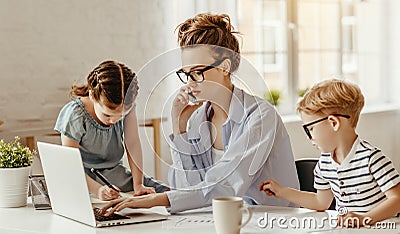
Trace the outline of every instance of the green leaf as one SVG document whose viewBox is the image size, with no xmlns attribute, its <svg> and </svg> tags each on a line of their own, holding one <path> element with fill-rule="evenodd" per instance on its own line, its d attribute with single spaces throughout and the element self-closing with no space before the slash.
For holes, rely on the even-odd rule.
<svg viewBox="0 0 400 234">
<path fill-rule="evenodd" d="M 265 92 L 264 95 L 264 99 L 270 103 L 271 104 L 277 106 L 280 104 L 281 92 L 281 91 L 273 89 L 272 88 L 269 92 Z"/>
<path fill-rule="evenodd" d="M 33 152 L 27 147 L 21 145 L 19 141 L 20 139 L 17 135 L 14 140 L 14 141 L 7 143 L 4 142 L 4 140 L 0 140 L 0 168 L 14 168 L 30 166 L 31 165 L 33 160 L 33 155 L 37 153 L 34 150 Z"/>
</svg>

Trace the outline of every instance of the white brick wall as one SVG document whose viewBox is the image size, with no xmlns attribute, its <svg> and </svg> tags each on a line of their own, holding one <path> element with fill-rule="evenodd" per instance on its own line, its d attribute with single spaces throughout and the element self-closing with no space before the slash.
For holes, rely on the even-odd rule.
<svg viewBox="0 0 400 234">
<path fill-rule="evenodd" d="M 85 79 L 90 70 L 102 61 L 108 59 L 114 59 L 125 63 L 136 71 L 151 58 L 169 49 L 174 39 L 172 27 L 172 16 L 167 13 L 172 6 L 171 1 L 159 0 L 143 1 L 137 0 L 71 0 L 67 1 L 27 0 L 0 0 L 0 52 L 2 56 L 0 64 L 0 119 L 6 122 L 0 128 L 0 137 L 8 137 L 8 131 L 25 130 L 46 127 L 53 125 L 59 110 L 69 99 L 68 94 L 69 89 L 74 80 Z M 139 85 L 147 85 L 143 82 Z"/>
<path fill-rule="evenodd" d="M 0 119 L 5 122 L 0 127 L 0 139 L 10 140 L 15 136 L 41 135 L 43 131 L 47 133 L 51 132 L 60 109 L 69 99 L 68 92 L 74 80 L 86 79 L 87 74 L 100 62 L 107 59 L 113 59 L 125 63 L 136 72 L 149 60 L 174 46 L 176 42 L 173 30 L 175 26 L 173 15 L 173 0 L 152 0 L 148 1 L 138 0 L 70 0 L 66 1 L 30 0 L 0 0 Z M 151 149 L 147 140 L 143 140 L 144 155 L 152 157 Z M 140 87 L 154 84 L 145 80 L 139 80 Z M 43 140 L 58 142 L 59 138 L 51 139 L 41 136 Z M 151 167 L 146 161 L 146 166 Z"/>
</svg>

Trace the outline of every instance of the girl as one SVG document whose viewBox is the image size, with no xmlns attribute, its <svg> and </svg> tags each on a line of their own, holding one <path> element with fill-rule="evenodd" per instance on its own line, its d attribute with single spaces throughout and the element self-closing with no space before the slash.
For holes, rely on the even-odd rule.
<svg viewBox="0 0 400 234">
<path fill-rule="evenodd" d="M 138 128 L 134 101 L 137 95 L 138 83 L 135 74 L 126 65 L 113 61 L 105 61 L 96 67 L 87 77 L 87 84 L 80 86 L 72 85 L 71 97 L 78 97 L 64 106 L 60 113 L 54 129 L 61 134 L 62 145 L 79 148 L 82 155 L 89 191 L 102 200 L 109 200 L 119 197 L 119 191 L 125 192 L 135 190 L 134 196 L 164 191 L 168 189 L 151 178 L 143 177 L 142 169 L 142 154 L 140 140 L 138 134 Z M 92 168 L 96 169 L 101 173 L 113 184 L 117 186 L 118 191 L 111 189 L 107 186 L 102 184 L 90 170 Z M 120 163 L 126 148 L 130 171 Z"/>
<path fill-rule="evenodd" d="M 173 163 L 170 168 L 169 179 L 170 184 L 175 190 L 160 194 L 152 194 L 139 198 L 117 199 L 104 207 L 103 212 L 112 207 L 109 213 L 120 210 L 126 207 L 149 207 L 158 205 L 169 206 L 171 213 L 210 205 L 213 198 L 221 196 L 242 196 L 249 204 L 256 204 L 290 206 L 290 202 L 280 199 L 263 196 L 258 190 L 258 186 L 264 178 L 271 176 L 287 185 L 298 187 L 298 181 L 289 138 L 283 123 L 274 108 L 262 99 L 248 94 L 233 85 L 231 81 L 231 73 L 236 71 L 240 63 L 239 44 L 234 32 L 228 15 L 199 14 L 193 18 L 187 20 L 178 27 L 178 40 L 181 47 L 183 68 L 176 72 L 179 78 L 184 84 L 173 102 L 172 114 L 173 129 L 171 150 Z M 202 104 L 196 105 L 189 105 L 189 95 L 195 97 Z"/>
</svg>

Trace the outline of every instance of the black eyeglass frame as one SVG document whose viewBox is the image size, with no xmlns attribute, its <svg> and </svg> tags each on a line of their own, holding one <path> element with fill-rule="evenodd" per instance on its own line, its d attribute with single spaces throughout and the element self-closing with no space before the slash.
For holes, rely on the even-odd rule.
<svg viewBox="0 0 400 234">
<path fill-rule="evenodd" d="M 204 81 L 204 72 L 214 68 L 222 63 L 225 59 L 226 58 L 219 60 L 216 61 L 212 64 L 201 69 L 189 71 L 190 72 L 186 72 L 182 69 L 176 71 L 177 76 L 178 76 L 182 83 L 187 84 L 189 80 L 188 76 L 189 77 L 195 82 L 198 83 L 200 83 Z M 202 79 L 200 80 L 196 80 L 192 74 L 194 72 L 200 72 L 201 74 Z M 184 75 L 186 76 L 186 80 L 183 79 L 180 74 Z"/>
<path fill-rule="evenodd" d="M 319 119 L 303 125 L 302 126 L 306 134 L 311 141 L 312 137 L 310 130 L 309 131 L 308 127 L 323 121 L 328 119 L 330 115 L 331 116 L 335 116 L 342 117 L 348 119 L 351 117 L 349 115 L 339 114 L 331 114 L 326 117 Z"/>
</svg>

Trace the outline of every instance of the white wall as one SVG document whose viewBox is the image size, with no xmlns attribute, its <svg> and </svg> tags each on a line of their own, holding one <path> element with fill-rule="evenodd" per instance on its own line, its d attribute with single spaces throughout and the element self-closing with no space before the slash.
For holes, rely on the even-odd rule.
<svg viewBox="0 0 400 234">
<path fill-rule="evenodd" d="M 50 132 L 60 109 L 69 99 L 68 92 L 74 80 L 85 80 L 89 72 L 102 61 L 112 59 L 125 63 L 136 72 L 147 62 L 154 57 L 170 48 L 174 42 L 173 23 L 173 17 L 166 12 L 172 12 L 172 1 L 158 0 L 147 1 L 133 0 L 71 0 L 67 1 L 27 0 L 0 0 L 0 53 L 2 57 L 0 61 L 0 119 L 5 122 L 0 128 L 0 138 L 11 138 L 15 135 L 29 135 L 29 131 L 44 129 Z M 153 86 L 148 77 L 139 77 L 140 85 L 144 91 L 146 86 Z"/>
<path fill-rule="evenodd" d="M 172 13 L 174 9 L 174 0 L 153 0 L 149 1 L 135 0 L 70 0 L 66 1 L 28 0 L 0 0 L 0 71 L 0 120 L 5 122 L 0 127 L 0 139 L 10 140 L 16 135 L 20 136 L 39 135 L 38 140 L 56 143 L 61 143 L 58 137 L 40 136 L 44 134 L 51 133 L 59 111 L 64 104 L 69 101 L 69 90 L 74 80 L 85 80 L 89 72 L 102 61 L 108 59 L 116 60 L 126 64 L 138 73 L 148 61 L 176 45 L 176 39 L 174 33 L 176 23 Z M 145 157 L 144 162 L 147 173 L 154 174 L 152 145 L 153 141 L 152 129 L 141 128 L 140 132 Z M 158 77 L 139 76 L 139 94 L 143 96 L 148 95 L 147 91 L 152 88 L 157 81 Z M 145 100 L 143 98 L 138 101 L 139 118 L 143 118 L 143 108 Z M 162 87 L 166 93 L 171 93 L 173 87 Z"/>
<path fill-rule="evenodd" d="M 385 52 L 386 52 L 382 59 L 386 65 L 387 71 L 386 75 L 390 78 L 390 83 L 388 93 L 391 94 L 390 99 L 400 103 L 400 95 L 398 95 L 400 84 L 400 68 L 399 64 L 400 58 L 400 32 L 399 28 L 400 16 L 399 12 L 400 8 L 400 1 L 396 0 L 385 0 L 386 6 L 385 13 L 387 17 L 387 24 L 385 25 L 386 31 L 386 39 L 384 43 L 386 47 Z"/>
<path fill-rule="evenodd" d="M 382 110 L 377 112 L 371 112 L 367 109 L 361 116 L 357 129 L 356 129 L 361 139 L 367 140 L 373 145 L 381 149 L 386 156 L 387 154 L 395 164 L 397 169 L 400 171 L 400 156 L 399 158 L 400 150 L 399 144 L 400 136 L 400 111 L 394 107 L 390 107 L 386 110 Z M 291 139 L 292 147 L 295 158 L 317 158 L 320 156 L 320 152 L 314 147 L 313 147 L 303 131 L 301 120 L 289 120 L 284 118 L 286 127 Z"/>
</svg>

